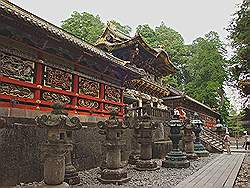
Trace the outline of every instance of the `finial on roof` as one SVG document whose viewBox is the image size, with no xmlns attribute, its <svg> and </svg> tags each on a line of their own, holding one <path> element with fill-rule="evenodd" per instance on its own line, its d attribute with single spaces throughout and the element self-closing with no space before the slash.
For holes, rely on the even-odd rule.
<svg viewBox="0 0 250 188">
<path fill-rule="evenodd" d="M 108 27 L 114 30 L 116 29 L 116 26 L 110 21 L 108 21 L 107 24 Z"/>
</svg>

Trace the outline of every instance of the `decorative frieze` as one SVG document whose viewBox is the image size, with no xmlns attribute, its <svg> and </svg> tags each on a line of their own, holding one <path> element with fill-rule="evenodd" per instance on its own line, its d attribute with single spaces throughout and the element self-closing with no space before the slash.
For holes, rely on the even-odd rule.
<svg viewBox="0 0 250 188">
<path fill-rule="evenodd" d="M 34 62 L 29 61 L 18 57 L 6 54 L 2 52 L 0 52 L 0 67 L 1 67 L 0 71 L 0 75 L 20 80 L 29 82 L 33 82 L 34 78 Z"/>
<path fill-rule="evenodd" d="M 121 90 L 117 88 L 106 85 L 105 88 L 105 99 L 108 100 L 116 102 L 120 102 L 121 98 Z"/>
<path fill-rule="evenodd" d="M 110 104 L 105 104 L 104 107 L 104 109 L 110 112 L 114 111 L 119 112 L 120 112 L 121 108 L 121 107 L 116 105 Z"/>
<path fill-rule="evenodd" d="M 29 88 L 15 85 L 7 83 L 0 82 L 0 94 L 2 94 L 14 96 L 24 98 L 33 98 L 34 96 L 34 94 Z"/>
<path fill-rule="evenodd" d="M 99 103 L 96 101 L 85 99 L 79 99 L 78 102 L 79 106 L 90 108 L 95 108 L 95 109 L 99 108 Z"/>
<path fill-rule="evenodd" d="M 99 97 L 100 83 L 94 81 L 81 77 L 79 79 L 79 94 L 89 95 L 90 96 L 98 98 Z"/>
<path fill-rule="evenodd" d="M 71 103 L 71 98 L 68 96 L 61 94 L 49 92 L 43 92 L 42 97 L 43 100 L 52 102 L 56 103 L 60 103 L 69 104 Z"/>
<path fill-rule="evenodd" d="M 48 86 L 54 88 L 60 89 L 68 91 L 71 91 L 72 89 L 72 74 L 56 69 L 54 69 L 50 67 L 46 66 L 45 69 L 45 75 L 44 82 L 45 86 Z"/>
</svg>

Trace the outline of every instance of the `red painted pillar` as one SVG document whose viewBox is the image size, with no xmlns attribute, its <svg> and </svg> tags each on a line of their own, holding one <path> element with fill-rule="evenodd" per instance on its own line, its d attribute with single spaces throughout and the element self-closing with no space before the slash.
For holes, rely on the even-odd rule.
<svg viewBox="0 0 250 188">
<path fill-rule="evenodd" d="M 101 82 L 100 89 L 100 97 L 99 95 L 100 99 L 103 99 L 101 100 L 104 101 L 105 95 L 105 85 L 102 83 Z M 104 109 L 104 103 L 102 102 L 100 104 L 100 110 L 103 111 Z"/>
<path fill-rule="evenodd" d="M 125 107 L 124 102 L 124 89 L 121 89 L 121 99 L 120 100 L 123 105 L 121 108 L 121 115 L 124 115 L 124 105 Z"/>
<path fill-rule="evenodd" d="M 39 105 L 41 102 L 41 95 L 42 81 L 43 69 L 43 65 L 40 63 L 35 64 L 37 65 L 37 67 L 35 77 L 35 82 L 37 89 L 35 89 L 34 96 L 34 98 L 36 102 L 36 109 L 40 110 L 38 109 L 40 109 Z"/>
<path fill-rule="evenodd" d="M 72 106 L 75 110 L 74 111 L 75 114 L 77 114 L 78 104 L 78 98 L 77 96 L 78 96 L 79 84 L 79 77 L 78 75 L 74 75 L 73 78 L 73 93 L 77 95 L 75 96 L 73 97 L 72 98 Z"/>
</svg>

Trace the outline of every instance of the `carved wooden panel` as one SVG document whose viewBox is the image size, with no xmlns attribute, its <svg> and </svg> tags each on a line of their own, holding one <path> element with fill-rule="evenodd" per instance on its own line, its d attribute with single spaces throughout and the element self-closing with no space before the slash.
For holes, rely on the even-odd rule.
<svg viewBox="0 0 250 188">
<path fill-rule="evenodd" d="M 98 98 L 99 97 L 100 87 L 100 83 L 94 81 L 81 77 L 79 79 L 79 94 L 89 95 L 90 96 Z"/>
<path fill-rule="evenodd" d="M 25 87 L 19 86 L 12 84 L 0 82 L 0 94 L 2 94 L 14 96 L 24 98 L 33 98 L 34 96 L 34 92 L 32 92 L 29 88 Z"/>
<path fill-rule="evenodd" d="M 108 100 L 118 102 L 122 101 L 121 100 L 121 90 L 111 86 L 106 85 L 105 88 L 105 99 Z"/>
<path fill-rule="evenodd" d="M 99 103 L 95 101 L 86 99 L 79 99 L 78 102 L 79 106 L 91 108 L 97 108 L 95 109 L 99 108 Z"/>
<path fill-rule="evenodd" d="M 72 74 L 69 73 L 64 71 L 46 66 L 45 65 L 44 81 L 44 85 L 47 86 L 54 88 L 60 89 L 68 91 L 71 91 L 72 89 Z"/>
<path fill-rule="evenodd" d="M 121 107 L 116 105 L 110 104 L 105 104 L 104 107 L 104 109 L 110 112 L 113 111 L 120 112 L 121 108 Z"/>
<path fill-rule="evenodd" d="M 19 80 L 25 81 L 28 82 L 33 82 L 34 78 L 34 66 L 35 66 L 34 62 L 27 60 L 14 56 L 6 54 L 2 52 L 0 52 L 0 75 L 1 75 Z"/>
<path fill-rule="evenodd" d="M 71 102 L 71 98 L 69 96 L 57 93 L 49 92 L 45 91 L 47 92 L 43 92 L 42 97 L 43 100 L 53 102 L 58 102 L 66 104 L 70 104 Z"/>
</svg>

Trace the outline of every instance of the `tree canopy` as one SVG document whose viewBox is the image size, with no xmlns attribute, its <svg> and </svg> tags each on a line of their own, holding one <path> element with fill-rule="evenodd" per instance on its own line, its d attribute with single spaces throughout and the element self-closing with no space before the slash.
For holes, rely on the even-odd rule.
<svg viewBox="0 0 250 188">
<path fill-rule="evenodd" d="M 85 41 L 93 44 L 101 34 L 105 26 L 98 15 L 95 16 L 89 13 L 85 12 L 81 13 L 74 11 L 71 15 L 71 17 L 63 21 L 62 22 L 62 28 L 65 30 L 78 37 Z"/>
<path fill-rule="evenodd" d="M 235 53 L 232 59 L 233 63 L 235 64 L 235 68 L 233 70 L 233 75 L 234 79 L 239 80 L 241 75 L 243 74 L 243 75 L 248 73 L 249 75 L 250 65 L 250 20 L 249 1 L 247 0 L 243 0 L 243 2 L 241 5 L 239 10 L 235 13 L 232 21 L 230 25 L 229 26 L 228 31 L 230 32 L 229 39 L 231 39 L 231 44 L 234 49 L 235 49 Z"/>
</svg>

